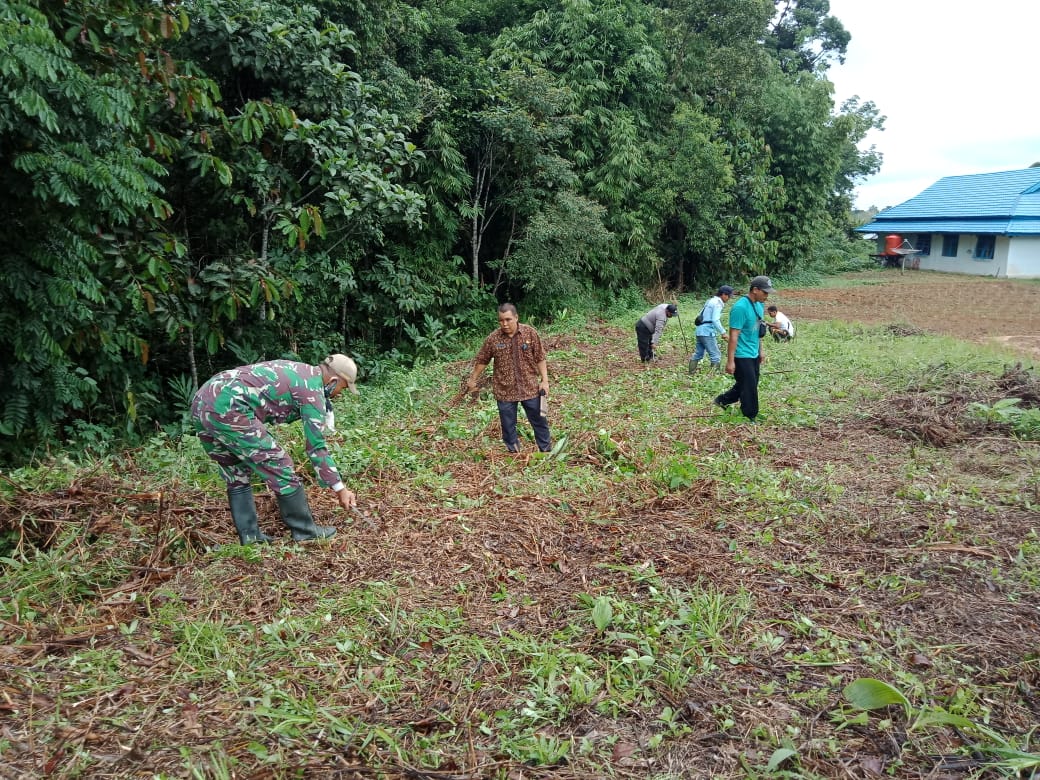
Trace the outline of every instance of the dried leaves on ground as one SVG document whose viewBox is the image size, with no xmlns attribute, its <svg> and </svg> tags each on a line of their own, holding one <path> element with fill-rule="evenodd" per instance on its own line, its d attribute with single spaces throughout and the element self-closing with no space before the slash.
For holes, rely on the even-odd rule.
<svg viewBox="0 0 1040 780">
<path fill-rule="evenodd" d="M 258 496 L 262 529 L 280 540 L 254 555 L 219 553 L 235 536 L 222 498 L 176 484 L 153 485 L 129 463 L 120 475 L 86 475 L 59 490 L 31 494 L 15 490 L 0 506 L 0 533 L 17 532 L 20 550 L 49 549 L 58 581 L 39 585 L 52 599 L 42 604 L 31 592 L 11 593 L 0 629 L 0 777 L 63 776 L 86 754 L 92 777 L 185 777 L 186 758 L 232 777 L 399 778 L 588 778 L 582 758 L 537 766 L 506 755 L 482 729 L 492 714 L 521 710 L 532 669 L 503 663 L 503 656 L 458 651 L 460 636 L 484 649 L 509 638 L 530 643 L 532 656 L 568 635 L 567 652 L 620 661 L 640 649 L 639 639 L 595 631 L 577 597 L 611 594 L 647 605 L 661 588 L 717 594 L 733 627 L 730 644 L 716 647 L 682 686 L 650 689 L 655 706 L 634 703 L 609 716 L 593 702 L 539 728 L 539 738 L 600 746 L 616 777 L 744 777 L 767 766 L 775 744 L 793 745 L 803 777 L 978 777 L 985 757 L 963 750 L 971 735 L 943 728 L 921 749 L 894 711 L 889 724 L 842 722 L 839 691 L 848 681 L 893 668 L 916 701 L 951 701 L 982 690 L 988 728 L 1024 740 L 1040 719 L 1039 614 L 1011 567 L 1038 570 L 1035 506 L 1040 505 L 1037 444 L 1014 438 L 1007 426 L 967 415 L 970 405 L 1014 396 L 1033 409 L 1040 394 L 1034 373 L 1017 365 L 995 379 L 953 370 L 938 384 L 934 375 L 845 418 L 798 429 L 719 424 L 717 418 L 677 415 L 665 434 L 692 453 L 767 471 L 771 481 L 753 491 L 704 467 L 670 490 L 641 470 L 648 456 L 620 435 L 606 440 L 593 428 L 574 435 L 561 457 L 573 473 L 617 474 L 592 491 L 579 481 L 545 492 L 546 461 L 535 455 L 512 456 L 489 444 L 423 434 L 432 474 L 422 481 L 406 469 L 383 464 L 366 475 L 362 518 L 343 515 L 325 491 L 310 490 L 316 521 L 340 527 L 331 542 L 289 545 L 270 496 Z M 594 395 L 618 382 L 604 367 L 631 351 L 630 333 L 603 327 L 592 344 L 564 337 L 552 346 L 588 373 L 581 392 Z M 233 670 L 244 660 L 221 656 L 222 631 L 247 634 L 251 645 L 283 649 L 249 654 L 253 678 L 279 680 L 278 699 L 237 691 Z M 302 641 L 284 621 L 285 614 L 319 614 L 328 598 L 385 592 L 396 614 L 361 608 L 332 615 Z M 406 735 L 405 754 L 381 737 L 354 742 L 330 729 L 342 721 Z M 374 652 L 362 657 L 335 646 L 334 631 L 355 626 L 371 637 Z M 404 616 L 437 613 L 456 622 L 418 636 L 394 629 Z M 395 662 L 424 671 L 391 696 Z M 418 767 L 423 744 L 444 747 L 440 766 Z M 665 707 L 678 727 L 655 749 Z M 312 729 L 298 724 L 300 702 L 314 702 Z M 529 486 L 498 491 L 505 471 Z M 281 746 L 277 765 L 264 758 Z"/>
</svg>

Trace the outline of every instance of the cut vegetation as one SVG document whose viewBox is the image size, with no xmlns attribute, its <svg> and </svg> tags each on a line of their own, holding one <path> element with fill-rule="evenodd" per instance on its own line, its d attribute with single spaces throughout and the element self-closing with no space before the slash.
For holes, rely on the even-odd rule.
<svg viewBox="0 0 1040 780">
<path fill-rule="evenodd" d="M 181 778 L 487 778 L 1030 777 L 1040 769 L 1040 534 L 1040 385 L 1029 350 L 980 343 L 1009 333 L 987 319 L 966 343 L 938 324 L 962 318 L 928 280 L 972 300 L 985 281 L 876 271 L 821 290 L 784 290 L 777 297 L 800 330 L 794 343 L 767 346 L 760 425 L 710 405 L 727 376 L 688 376 L 679 327 L 669 327 L 652 368 L 638 366 L 630 314 L 614 322 L 559 321 L 543 328 L 553 382 L 550 415 L 558 446 L 550 455 L 503 453 L 493 401 L 458 396 L 466 361 L 431 365 L 338 405 L 338 462 L 358 496 L 364 517 L 339 512 L 327 491 L 309 490 L 316 521 L 341 528 L 331 543 L 290 544 L 270 497 L 260 494 L 261 529 L 283 540 L 267 547 L 238 547 L 218 476 L 193 437 L 161 439 L 116 459 L 74 464 L 66 459 L 0 476 L 0 532 L 10 535 L 0 594 L 0 777 Z M 1012 290 L 1016 311 L 1040 313 L 1040 285 L 1005 282 L 986 290 Z"/>
</svg>

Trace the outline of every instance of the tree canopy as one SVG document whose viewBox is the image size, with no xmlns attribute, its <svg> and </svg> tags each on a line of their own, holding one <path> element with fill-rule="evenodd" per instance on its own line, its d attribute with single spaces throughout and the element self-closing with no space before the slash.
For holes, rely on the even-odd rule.
<svg viewBox="0 0 1040 780">
<path fill-rule="evenodd" d="M 881 158 L 857 144 L 884 120 L 870 101 L 835 106 L 825 68 L 843 57 L 850 37 L 824 0 L 449 0 L 319 0 L 305 5 L 255 0 L 75 4 L 18 0 L 0 5 L 0 33 L 8 46 L 0 68 L 0 199 L 6 211 L 0 260 L 0 343 L 8 359 L 0 369 L 2 457 L 20 457 L 48 444 L 123 433 L 140 437 L 177 420 L 201 379 L 230 364 L 286 355 L 315 361 L 331 350 L 349 351 L 371 377 L 390 359 L 418 358 L 505 297 L 547 312 L 576 298 L 661 280 L 679 289 L 798 268 L 816 243 L 847 229 L 849 197 L 856 182 L 877 170 Z"/>
</svg>

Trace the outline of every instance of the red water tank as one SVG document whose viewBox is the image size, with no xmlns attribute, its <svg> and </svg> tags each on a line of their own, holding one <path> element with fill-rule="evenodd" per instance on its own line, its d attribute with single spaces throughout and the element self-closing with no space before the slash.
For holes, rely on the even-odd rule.
<svg viewBox="0 0 1040 780">
<path fill-rule="evenodd" d="M 900 235 L 893 234 L 885 236 L 884 254 L 889 255 L 896 254 L 895 250 L 901 247 L 903 240 Z"/>
</svg>

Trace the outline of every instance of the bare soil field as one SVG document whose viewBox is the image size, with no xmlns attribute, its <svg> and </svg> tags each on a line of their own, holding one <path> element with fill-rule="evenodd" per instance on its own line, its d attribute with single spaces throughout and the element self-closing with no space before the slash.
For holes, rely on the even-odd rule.
<svg viewBox="0 0 1040 780">
<path fill-rule="evenodd" d="M 980 342 L 990 341 L 1002 343 L 1033 357 L 1040 357 L 1040 281 L 1028 282 L 969 277 L 931 272 L 887 269 L 847 275 L 848 279 L 870 282 L 861 286 L 816 288 L 781 290 L 776 297 L 784 304 L 780 309 L 796 320 L 817 320 L 840 319 L 871 325 L 882 324 L 907 324 L 928 332 Z"/>
</svg>

